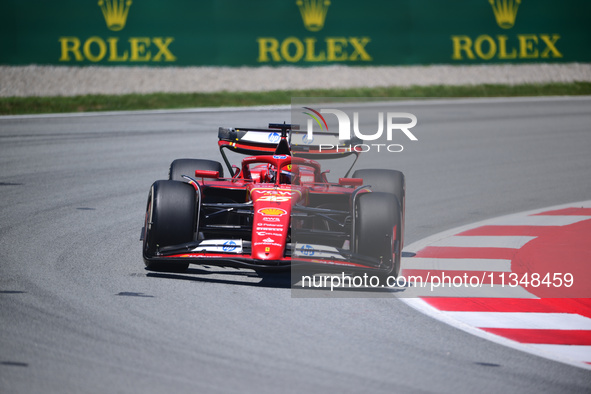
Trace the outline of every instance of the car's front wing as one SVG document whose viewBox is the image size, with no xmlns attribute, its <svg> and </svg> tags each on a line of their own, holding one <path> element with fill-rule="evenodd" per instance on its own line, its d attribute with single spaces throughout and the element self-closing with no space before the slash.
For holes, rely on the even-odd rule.
<svg viewBox="0 0 591 394">
<path fill-rule="evenodd" d="M 175 262 L 184 261 L 194 264 L 237 267 L 270 270 L 276 269 L 281 270 L 296 266 L 306 266 L 306 268 L 335 271 L 385 271 L 380 261 L 370 257 L 353 253 L 349 250 L 322 245 L 306 244 L 288 244 L 286 248 L 286 255 L 280 259 L 268 260 L 254 259 L 250 252 L 250 245 L 249 241 L 233 240 L 210 240 L 197 243 L 191 243 L 163 248 L 154 256 L 145 258 L 151 261 Z"/>
</svg>

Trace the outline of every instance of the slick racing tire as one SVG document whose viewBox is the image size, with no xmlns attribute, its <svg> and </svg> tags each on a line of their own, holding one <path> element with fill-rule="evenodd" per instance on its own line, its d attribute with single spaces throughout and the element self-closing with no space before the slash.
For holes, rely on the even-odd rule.
<svg viewBox="0 0 591 394">
<path fill-rule="evenodd" d="M 401 210 L 397 197 L 389 193 L 376 192 L 362 194 L 357 197 L 355 207 L 354 252 L 361 255 L 371 257 L 382 261 L 382 267 L 385 271 L 377 275 L 369 272 L 367 274 L 379 276 L 382 280 L 389 276 L 397 276 L 399 272 L 402 248 L 402 225 Z"/>
<path fill-rule="evenodd" d="M 383 192 L 392 194 L 396 196 L 400 205 L 401 210 L 402 230 L 401 249 L 403 244 L 405 216 L 405 175 L 401 172 L 396 170 L 382 169 L 362 169 L 354 171 L 353 178 L 362 178 L 364 185 L 371 185 L 371 190 L 375 192 Z"/>
<path fill-rule="evenodd" d="M 167 180 L 159 180 L 152 185 L 148 200 L 144 227 L 143 246 L 143 253 L 145 264 L 148 269 L 163 271 L 185 271 L 188 267 L 189 263 L 158 261 L 152 260 L 158 248 L 190 242 L 194 240 L 196 211 L 196 194 L 194 188 L 186 183 Z"/>
<path fill-rule="evenodd" d="M 360 178 L 364 180 L 363 185 L 371 185 L 371 190 L 375 192 L 383 192 L 393 194 L 397 197 L 402 209 L 404 209 L 405 195 L 405 178 L 403 173 L 397 170 L 381 169 L 362 169 L 354 171 L 353 178 Z"/>
<path fill-rule="evenodd" d="M 176 159 L 171 163 L 169 171 L 169 180 L 184 181 L 183 174 L 193 178 L 195 177 L 195 171 L 197 170 L 218 171 L 220 179 L 224 176 L 223 167 L 219 162 L 211 160 L 199 159 Z"/>
</svg>

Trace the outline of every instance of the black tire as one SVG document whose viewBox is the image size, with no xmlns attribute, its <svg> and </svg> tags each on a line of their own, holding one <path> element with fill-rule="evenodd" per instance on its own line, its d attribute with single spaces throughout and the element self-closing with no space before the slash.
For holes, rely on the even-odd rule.
<svg viewBox="0 0 591 394">
<path fill-rule="evenodd" d="M 167 180 L 156 181 L 152 186 L 148 199 L 144 228 L 143 247 L 144 261 L 148 269 L 163 271 L 185 271 L 188 267 L 189 263 L 155 261 L 151 259 L 155 254 L 158 247 L 176 245 L 193 241 L 195 234 L 196 206 L 196 194 L 194 188 L 186 183 Z"/>
<path fill-rule="evenodd" d="M 354 171 L 353 178 L 362 178 L 364 185 L 371 185 L 371 190 L 375 192 L 381 192 L 393 194 L 397 197 L 401 209 L 402 227 L 402 243 L 401 248 L 402 248 L 404 237 L 405 211 L 405 177 L 403 173 L 397 170 L 381 169 L 362 169 Z"/>
<path fill-rule="evenodd" d="M 201 159 L 176 159 L 171 163 L 169 171 L 169 180 L 183 181 L 182 175 L 186 175 L 194 178 L 196 169 L 197 170 L 218 171 L 220 178 L 224 176 L 223 166 L 217 161 Z"/>
<path fill-rule="evenodd" d="M 366 256 L 372 257 L 382 261 L 386 272 L 376 275 L 383 279 L 389 276 L 397 276 L 399 272 L 402 248 L 402 222 L 400 205 L 396 197 L 392 194 L 379 192 L 372 192 L 359 195 L 356 200 L 355 217 L 354 252 Z"/>
<path fill-rule="evenodd" d="M 375 192 L 381 192 L 393 194 L 396 196 L 401 204 L 402 208 L 404 208 L 405 193 L 405 178 L 403 173 L 397 170 L 381 169 L 362 169 L 354 171 L 353 178 L 362 178 L 365 184 L 371 185 L 371 190 Z"/>
</svg>

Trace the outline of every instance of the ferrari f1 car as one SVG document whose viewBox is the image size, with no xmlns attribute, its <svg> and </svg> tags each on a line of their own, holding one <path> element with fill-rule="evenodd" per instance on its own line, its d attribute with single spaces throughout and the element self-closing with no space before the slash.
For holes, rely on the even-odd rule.
<svg viewBox="0 0 591 394">
<path fill-rule="evenodd" d="M 258 271 L 287 268 L 296 265 L 323 271 L 370 272 L 381 277 L 398 274 L 403 244 L 405 197 L 405 177 L 400 171 L 381 169 L 361 169 L 348 176 L 352 168 L 337 182 L 329 182 L 319 163 L 320 158 L 360 154 L 353 149 L 342 148 L 356 141 L 339 141 L 338 136 L 320 135 L 318 140 L 334 138 L 328 150 L 311 143 L 295 124 L 269 124 L 268 129 L 220 128 L 218 145 L 227 169 L 218 161 L 199 159 L 178 159 L 171 162 L 168 180 L 157 180 L 150 189 L 142 234 L 144 262 L 149 270 L 185 271 L 190 263 L 251 268 Z M 232 166 L 226 154 L 226 150 L 246 154 L 239 166 Z"/>
</svg>

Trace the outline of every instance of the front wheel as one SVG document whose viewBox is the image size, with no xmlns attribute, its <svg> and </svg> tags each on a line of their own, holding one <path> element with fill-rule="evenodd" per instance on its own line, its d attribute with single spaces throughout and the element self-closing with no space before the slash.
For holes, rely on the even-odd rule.
<svg viewBox="0 0 591 394">
<path fill-rule="evenodd" d="M 405 177 L 401 171 L 386 169 L 361 169 L 354 172 L 353 178 L 362 178 L 365 185 L 371 185 L 371 190 L 374 192 L 381 192 L 393 194 L 397 197 L 401 209 L 402 227 L 402 236 L 404 236 L 405 210 L 405 194 L 406 190 Z M 401 241 L 401 246 L 402 248 L 403 239 Z"/>
<path fill-rule="evenodd" d="M 148 199 L 144 228 L 143 245 L 143 255 L 147 269 L 171 271 L 185 271 L 189 264 L 182 262 L 176 262 L 154 261 L 153 258 L 159 248 L 186 243 L 194 240 L 196 220 L 196 194 L 194 188 L 188 184 L 182 182 L 166 180 L 157 181 L 152 185 Z"/>
<path fill-rule="evenodd" d="M 219 162 L 213 160 L 199 159 L 176 159 L 171 163 L 169 171 L 169 180 L 184 181 L 181 175 L 186 175 L 192 178 L 195 177 L 195 171 L 197 170 L 218 171 L 220 178 L 223 178 L 224 174 L 223 167 Z"/>
<path fill-rule="evenodd" d="M 355 206 L 354 249 L 355 253 L 374 258 L 381 262 L 381 268 L 386 271 L 377 275 L 384 279 L 389 276 L 397 276 L 399 272 L 402 250 L 402 226 L 401 209 L 397 197 L 389 193 L 377 192 L 360 194 L 357 198 Z"/>
</svg>

